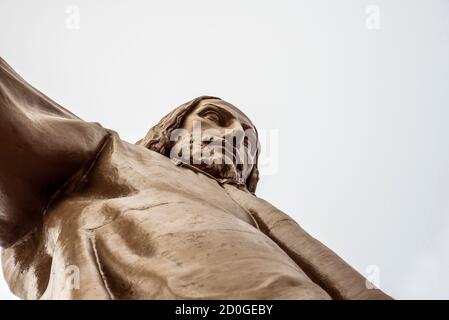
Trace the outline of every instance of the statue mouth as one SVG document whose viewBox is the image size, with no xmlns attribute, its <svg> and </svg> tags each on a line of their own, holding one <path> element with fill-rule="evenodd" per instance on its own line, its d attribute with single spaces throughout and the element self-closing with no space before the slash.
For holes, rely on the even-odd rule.
<svg viewBox="0 0 449 320">
<path fill-rule="evenodd" d="M 232 148 L 231 148 L 225 144 L 224 146 L 222 145 L 214 146 L 212 150 L 210 150 L 210 155 L 213 156 L 215 155 L 216 151 L 221 151 L 222 160 L 224 164 L 234 164 L 240 166 L 244 165 L 244 157 L 242 156 L 242 152 L 243 152 L 247 152 L 246 148 L 242 151 L 242 150 L 233 145 L 232 144 Z M 204 150 L 208 150 L 209 152 L 210 147 L 206 145 L 202 147 L 202 151 Z"/>
</svg>

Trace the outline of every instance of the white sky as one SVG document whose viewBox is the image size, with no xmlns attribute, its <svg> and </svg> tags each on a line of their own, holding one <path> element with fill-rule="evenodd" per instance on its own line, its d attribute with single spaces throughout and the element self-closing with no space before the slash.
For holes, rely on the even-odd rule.
<svg viewBox="0 0 449 320">
<path fill-rule="evenodd" d="M 369 276 L 373 265 L 379 269 L 380 287 L 396 298 L 449 298 L 449 92 L 449 0 L 401 0 L 219 1 L 86 1 L 46 0 L 40 1 L 0 0 L 0 55 L 34 86 L 85 120 L 96 121 L 119 132 L 123 139 L 133 142 L 141 138 L 161 117 L 180 104 L 202 94 L 216 95 L 240 107 L 261 131 L 279 130 L 278 152 L 270 153 L 272 174 L 262 176 L 258 194 L 291 215 L 308 231 L 331 248 L 362 273 Z M 371 11 L 365 12 L 369 4 L 379 9 L 380 28 L 372 30 Z M 74 4 L 80 11 L 80 29 L 70 29 L 77 21 L 69 18 L 76 10 L 65 11 Z M 0 276 L 0 298 L 13 298 Z"/>
</svg>

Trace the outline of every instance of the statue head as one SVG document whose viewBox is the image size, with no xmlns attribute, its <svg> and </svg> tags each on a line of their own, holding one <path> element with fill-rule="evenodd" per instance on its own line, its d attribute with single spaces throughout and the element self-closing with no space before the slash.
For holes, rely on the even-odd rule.
<svg viewBox="0 0 449 320">
<path fill-rule="evenodd" d="M 259 176 L 257 162 L 260 148 L 256 128 L 245 114 L 233 105 L 219 98 L 208 96 L 201 96 L 180 106 L 161 119 L 158 124 L 151 128 L 145 137 L 136 143 L 172 159 L 176 159 L 189 164 L 209 174 L 215 178 L 229 180 L 244 185 L 251 193 L 255 192 Z"/>
</svg>

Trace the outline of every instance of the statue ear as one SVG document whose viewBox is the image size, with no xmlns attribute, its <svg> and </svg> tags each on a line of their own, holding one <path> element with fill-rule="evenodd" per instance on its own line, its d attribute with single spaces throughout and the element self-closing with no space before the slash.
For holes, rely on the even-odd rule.
<svg viewBox="0 0 449 320">
<path fill-rule="evenodd" d="M 246 183 L 248 191 L 249 191 L 253 194 L 255 194 L 256 189 L 258 181 L 259 181 L 259 171 L 256 165 L 254 167 L 251 172 L 251 173 L 247 179 Z"/>
</svg>

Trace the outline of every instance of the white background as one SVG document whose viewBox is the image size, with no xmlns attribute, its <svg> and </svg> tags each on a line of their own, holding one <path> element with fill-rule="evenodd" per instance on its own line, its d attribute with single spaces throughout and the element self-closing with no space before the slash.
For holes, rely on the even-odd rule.
<svg viewBox="0 0 449 320">
<path fill-rule="evenodd" d="M 144 136 L 147 130 L 174 107 L 199 95 L 216 95 L 240 107 L 260 129 L 279 131 L 279 151 L 269 158 L 279 161 L 276 174 L 262 176 L 258 194 L 291 215 L 308 231 L 331 248 L 367 277 L 372 275 L 370 268 L 378 268 L 381 288 L 396 298 L 449 298 L 449 73 L 449 1 L 439 0 L 241 1 L 48 1 L 0 0 L 0 55 L 34 86 L 85 120 L 98 122 L 119 132 L 123 139 L 134 142 Z M 375 5 L 380 11 L 380 29 L 367 29 L 367 5 Z M 73 29 L 73 8 L 66 11 L 73 3 L 80 11 L 80 29 Z M 0 278 L 0 298 L 14 298 Z"/>
</svg>

